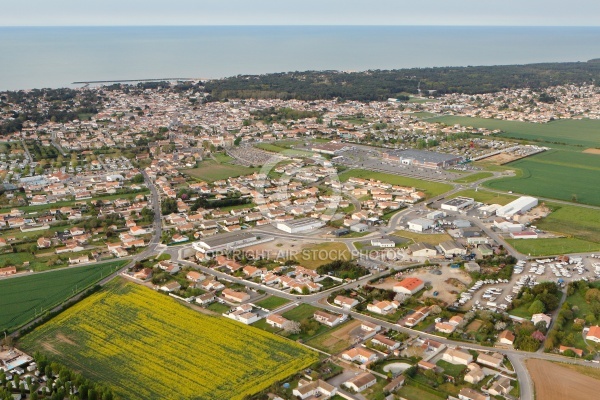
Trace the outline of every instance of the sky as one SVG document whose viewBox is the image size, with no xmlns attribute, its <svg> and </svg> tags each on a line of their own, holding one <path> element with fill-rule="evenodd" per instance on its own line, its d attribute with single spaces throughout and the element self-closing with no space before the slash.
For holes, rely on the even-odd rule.
<svg viewBox="0 0 600 400">
<path fill-rule="evenodd" d="M 600 1 L 595 0 L 369 0 L 53 0 L 1 0 L 0 26 L 73 26 L 190 25 L 460 25 L 493 26 L 600 26 Z"/>
</svg>

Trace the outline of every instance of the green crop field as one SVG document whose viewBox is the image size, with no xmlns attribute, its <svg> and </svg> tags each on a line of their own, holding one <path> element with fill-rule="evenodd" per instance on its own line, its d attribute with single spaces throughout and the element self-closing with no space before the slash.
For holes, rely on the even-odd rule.
<svg viewBox="0 0 600 400">
<path fill-rule="evenodd" d="M 507 164 L 517 169 L 517 176 L 484 182 L 484 185 L 493 189 L 527 194 L 537 196 L 594 205 L 600 205 L 600 156 L 596 155 L 557 150 L 552 150 Z"/>
<path fill-rule="evenodd" d="M 60 362 L 73 369 L 81 372 L 83 376 L 111 387 L 119 399 L 185 399 L 240 400 L 292 375 L 319 360 L 316 353 L 294 342 L 253 327 L 247 326 L 226 318 L 199 313 L 164 295 L 143 286 L 115 279 L 100 291 L 73 306 L 21 339 L 19 346 L 29 353 L 40 352 L 50 354 Z"/>
<path fill-rule="evenodd" d="M 584 240 L 600 243 L 600 210 L 576 206 L 548 203 L 546 205 L 553 210 L 548 216 L 541 220 L 535 222 L 536 226 L 540 229 L 548 231 L 557 232 Z"/>
<path fill-rule="evenodd" d="M 501 136 L 519 139 L 542 142 L 547 145 L 560 144 L 588 148 L 598 147 L 600 144 L 600 120 L 560 120 L 544 124 L 515 121 L 511 121 L 477 118 L 458 116 L 445 116 L 429 120 L 431 122 L 440 122 L 450 125 L 459 124 L 465 126 L 471 126 L 477 128 L 486 128 L 492 130 L 501 130 L 504 132 Z"/>
<path fill-rule="evenodd" d="M 540 239 L 507 239 L 507 242 L 518 251 L 523 254 L 534 256 L 546 256 L 564 254 L 589 252 L 600 251 L 600 243 L 592 242 L 576 238 L 542 238 Z"/>
<path fill-rule="evenodd" d="M 470 183 L 475 182 L 479 180 L 493 176 L 494 175 L 490 172 L 477 172 L 454 180 L 453 182 L 460 183 Z"/>
<path fill-rule="evenodd" d="M 310 157 L 314 154 L 310 151 L 294 149 L 290 147 L 281 146 L 278 141 L 277 145 L 268 143 L 261 143 L 255 144 L 255 147 L 271 152 L 280 153 L 284 153 L 283 155 L 291 157 Z"/>
<path fill-rule="evenodd" d="M 226 162 L 219 162 L 212 160 L 205 160 L 200 163 L 199 167 L 191 169 L 183 170 L 183 172 L 193 177 L 209 182 L 226 179 L 231 177 L 235 177 L 252 174 L 260 169 L 258 168 L 254 168 L 233 164 Z"/>
<path fill-rule="evenodd" d="M 472 189 L 468 189 L 455 193 L 448 197 L 449 199 L 461 196 L 466 197 L 473 198 L 475 201 L 487 204 L 494 204 L 505 205 L 517 199 L 519 197 L 512 195 L 508 194 L 496 193 L 484 190 L 480 190 L 476 191 Z"/>
<path fill-rule="evenodd" d="M 0 280 L 0 331 L 7 330 L 13 330 L 33 319 L 37 315 L 50 309 L 71 297 L 75 291 L 80 292 L 124 265 L 127 261 L 116 261 L 107 263 L 60 270 L 50 272 Z"/>
<path fill-rule="evenodd" d="M 346 182 L 349 178 L 353 177 L 365 179 L 373 179 L 395 185 L 399 185 L 413 187 L 426 193 L 427 197 L 433 197 L 446 192 L 452 189 L 452 186 L 448 184 L 429 181 L 413 178 L 403 176 L 358 169 L 347 170 L 338 175 L 341 182 Z"/>
</svg>

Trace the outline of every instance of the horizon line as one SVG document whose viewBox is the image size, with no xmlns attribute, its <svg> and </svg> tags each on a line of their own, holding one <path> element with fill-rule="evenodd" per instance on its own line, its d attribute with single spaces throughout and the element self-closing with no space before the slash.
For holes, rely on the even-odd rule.
<svg viewBox="0 0 600 400">
<path fill-rule="evenodd" d="M 179 25 L 167 24 L 136 24 L 126 25 L 116 24 L 102 25 L 90 24 L 88 25 L 0 25 L 0 28 L 44 28 L 97 27 L 475 27 L 484 28 L 505 27 L 516 28 L 520 27 L 527 28 L 600 28 L 600 25 L 486 25 L 464 24 L 449 24 L 441 25 L 419 24 L 203 24 L 195 25 L 183 24 Z"/>
</svg>

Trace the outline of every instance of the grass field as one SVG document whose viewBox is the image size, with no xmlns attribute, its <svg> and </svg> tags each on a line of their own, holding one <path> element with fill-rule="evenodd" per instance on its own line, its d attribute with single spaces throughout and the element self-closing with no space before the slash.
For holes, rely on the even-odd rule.
<svg viewBox="0 0 600 400">
<path fill-rule="evenodd" d="M 110 386 L 120 399 L 240 399 L 270 386 L 318 360 L 317 354 L 297 344 L 256 328 L 245 326 L 229 319 L 197 313 L 166 296 L 142 286 L 115 280 L 102 290 L 69 309 L 23 338 L 19 345 L 26 351 L 47 353 L 72 369 L 80 371 L 84 376 Z"/>
<path fill-rule="evenodd" d="M 303 248 L 301 252 L 293 257 L 298 263 L 306 268 L 315 269 L 320 266 L 339 259 L 346 260 L 350 260 L 352 256 L 346 245 L 344 243 L 336 242 L 324 242 Z"/>
<path fill-rule="evenodd" d="M 226 179 L 231 177 L 235 177 L 252 174 L 260 169 L 256 167 L 252 168 L 234 164 L 229 161 L 233 160 L 230 157 L 221 155 L 220 157 L 215 156 L 216 160 L 208 159 L 201 162 L 197 168 L 183 170 L 183 172 L 193 177 L 209 182 Z"/>
<path fill-rule="evenodd" d="M 558 150 L 552 150 L 510 163 L 509 166 L 518 169 L 517 176 L 488 181 L 483 184 L 493 189 L 505 191 L 512 191 L 537 196 L 594 205 L 600 205 L 600 159 L 598 155 Z"/>
<path fill-rule="evenodd" d="M 461 196 L 466 197 L 473 198 L 475 201 L 480 202 L 487 204 L 494 204 L 505 205 L 518 198 L 519 197 L 507 194 L 496 193 L 483 190 L 476 191 L 472 189 L 468 189 L 455 193 L 447 198 L 449 199 Z"/>
<path fill-rule="evenodd" d="M 546 203 L 553 211 L 545 218 L 536 222 L 536 226 L 540 229 L 549 231 L 558 232 L 575 237 L 579 239 L 600 243 L 600 211 L 584 207 L 558 204 Z"/>
<path fill-rule="evenodd" d="M 312 338 L 305 344 L 331 354 L 337 354 L 344 350 L 352 345 L 352 340 L 349 334 L 352 330 L 360 326 L 360 321 L 355 320 L 344 323 L 332 330 Z"/>
<path fill-rule="evenodd" d="M 40 274 L 36 274 L 13 278 L 0 280 L 0 331 L 15 329 L 34 319 L 36 315 L 48 310 L 61 303 L 73 295 L 75 288 L 79 293 L 126 263 L 126 261 L 117 261 L 108 263 L 61 270 Z"/>
<path fill-rule="evenodd" d="M 274 296 L 271 296 L 267 298 L 255 303 L 254 304 L 260 307 L 261 307 L 265 308 L 269 310 L 273 310 L 278 308 L 285 304 L 289 303 L 289 300 L 282 298 Z"/>
<path fill-rule="evenodd" d="M 353 177 L 367 179 L 373 179 L 392 184 L 405 186 L 414 187 L 425 192 L 428 197 L 433 197 L 446 192 L 452 189 L 452 186 L 448 184 L 429 181 L 385 173 L 371 171 L 359 169 L 353 169 L 339 173 L 339 178 L 341 182 L 346 182 L 349 178 Z"/>
<path fill-rule="evenodd" d="M 288 319 L 293 320 L 299 322 L 306 319 L 312 318 L 314 312 L 319 309 L 315 307 L 307 304 L 302 304 L 282 314 L 282 316 Z"/>
<path fill-rule="evenodd" d="M 502 136 L 518 139 L 522 139 L 543 142 L 547 145 L 562 143 L 573 146 L 588 147 L 597 147 L 600 143 L 600 120 L 561 120 L 543 124 L 514 121 L 476 118 L 457 116 L 445 116 L 429 120 L 432 122 L 440 122 L 450 125 L 459 124 L 465 126 L 470 126 L 478 128 L 486 128 L 492 130 L 500 129 L 504 132 Z"/>
<path fill-rule="evenodd" d="M 600 243 L 592 242 L 576 238 L 543 238 L 539 239 L 507 239 L 507 242 L 518 251 L 523 254 L 534 256 L 544 256 L 566 254 L 600 251 Z"/>
<path fill-rule="evenodd" d="M 440 396 L 433 394 L 418 387 L 414 385 L 408 384 L 402 387 L 397 393 L 400 397 L 410 400 L 442 400 L 447 398 L 447 396 L 440 395 Z"/>
<path fill-rule="evenodd" d="M 444 369 L 444 373 L 445 373 L 452 376 L 456 378 L 457 377 L 466 369 L 466 366 L 462 365 L 458 365 L 452 364 L 443 360 L 439 360 L 436 364 L 438 366 Z"/>
<path fill-rule="evenodd" d="M 421 234 L 409 231 L 400 230 L 393 233 L 396 236 L 398 236 L 412 240 L 415 243 L 420 243 L 420 242 L 432 244 L 437 245 L 442 242 L 453 239 L 449 235 L 445 233 L 439 234 Z"/>
<path fill-rule="evenodd" d="M 454 180 L 453 182 L 460 183 L 470 183 L 475 182 L 479 180 L 493 176 L 494 175 L 490 172 L 477 172 Z"/>
</svg>

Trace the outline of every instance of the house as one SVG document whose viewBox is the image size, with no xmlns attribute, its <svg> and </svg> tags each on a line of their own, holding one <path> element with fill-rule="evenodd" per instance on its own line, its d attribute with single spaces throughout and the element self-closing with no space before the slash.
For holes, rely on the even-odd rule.
<svg viewBox="0 0 600 400">
<path fill-rule="evenodd" d="M 361 327 L 360 331 L 354 334 L 355 337 L 361 340 L 366 340 L 374 336 L 377 332 L 381 330 L 381 326 L 367 321 L 362 321 L 361 323 Z"/>
<path fill-rule="evenodd" d="M 385 336 L 380 334 L 376 334 L 371 341 L 372 344 L 377 346 L 381 346 L 385 347 L 388 351 L 392 351 L 400 347 L 400 343 Z"/>
<path fill-rule="evenodd" d="M 69 230 L 71 231 L 69 231 L 72 236 L 76 236 L 85 234 L 85 229 L 77 227 L 74 227 Z"/>
<path fill-rule="evenodd" d="M 344 351 L 341 355 L 342 358 L 348 361 L 355 362 L 362 364 L 367 364 L 377 359 L 377 354 L 374 352 L 367 349 L 363 347 L 357 347 Z"/>
<path fill-rule="evenodd" d="M 586 339 L 589 340 L 593 341 L 597 343 L 600 343 L 600 327 L 597 325 L 589 328 L 588 332 L 586 334 Z"/>
<path fill-rule="evenodd" d="M 186 279 L 192 282 L 200 282 L 206 279 L 206 276 L 196 271 L 189 271 L 186 275 Z"/>
<path fill-rule="evenodd" d="M 48 248 L 51 247 L 52 243 L 51 240 L 43 237 L 39 237 L 37 241 L 37 247 L 40 249 Z"/>
<path fill-rule="evenodd" d="M 260 269 L 253 266 L 244 266 L 242 270 L 246 277 L 252 278 L 254 277 L 261 276 L 263 271 Z"/>
<path fill-rule="evenodd" d="M 478 364 L 474 363 L 469 363 L 468 366 L 469 371 L 465 374 L 464 379 L 467 382 L 475 385 L 479 383 L 486 376 L 483 370 Z"/>
<path fill-rule="evenodd" d="M 463 317 L 459 315 L 454 315 L 456 316 L 451 317 L 448 322 L 450 324 L 456 326 L 460 325 L 463 321 L 464 319 Z"/>
<path fill-rule="evenodd" d="M 249 305 L 242 305 L 237 307 L 234 311 L 224 314 L 223 315 L 229 318 L 248 325 L 259 320 L 260 316 L 250 311 L 253 308 Z"/>
<path fill-rule="evenodd" d="M 541 313 L 537 314 L 532 315 L 531 321 L 532 321 L 534 325 L 535 325 L 540 322 L 545 322 L 547 328 L 549 327 L 552 319 L 551 317 L 545 314 Z"/>
<path fill-rule="evenodd" d="M 504 330 L 499 334 L 498 339 L 499 343 L 509 345 L 513 345 L 515 339 L 515 335 L 510 331 L 508 330 Z"/>
<path fill-rule="evenodd" d="M 410 254 L 415 257 L 434 257 L 437 255 L 437 251 L 435 247 L 431 244 L 427 243 L 416 243 L 408 246 L 408 250 Z"/>
<path fill-rule="evenodd" d="M 272 314 L 266 317 L 266 323 L 271 326 L 277 328 L 282 329 L 284 325 L 288 320 L 280 315 L 278 314 Z"/>
<path fill-rule="evenodd" d="M 562 354 L 566 351 L 569 350 L 573 351 L 578 357 L 582 357 L 583 355 L 583 350 L 572 347 L 569 347 L 561 345 L 559 347 L 559 353 Z"/>
<path fill-rule="evenodd" d="M 422 360 L 421 360 L 417 363 L 417 367 L 422 369 L 425 370 L 434 370 L 436 369 L 436 365 L 432 363 Z"/>
<path fill-rule="evenodd" d="M 458 349 L 448 349 L 443 353 L 442 358 L 443 360 L 456 365 L 462 364 L 463 365 L 467 365 L 473 361 L 473 356 L 469 353 L 465 351 Z"/>
<path fill-rule="evenodd" d="M 341 307 L 349 309 L 359 304 L 358 300 L 348 297 L 340 295 L 338 295 L 334 300 L 334 304 L 338 305 Z"/>
<path fill-rule="evenodd" d="M 412 295 L 418 292 L 424 288 L 424 283 L 421 279 L 412 277 L 410 278 L 405 278 L 400 282 L 394 285 L 393 290 L 394 292 L 401 293 L 409 295 Z"/>
<path fill-rule="evenodd" d="M 456 328 L 456 326 L 452 324 L 444 322 L 439 322 L 435 324 L 435 330 L 444 333 L 449 334 L 454 332 Z"/>
<path fill-rule="evenodd" d="M 334 386 L 324 381 L 319 379 L 315 381 L 309 381 L 305 379 L 300 379 L 296 388 L 292 392 L 293 395 L 303 400 L 308 398 L 315 399 L 315 398 L 326 399 L 333 397 L 337 394 L 337 388 Z"/>
<path fill-rule="evenodd" d="M 494 382 L 488 390 L 489 393 L 495 396 L 500 396 L 507 395 L 510 391 L 512 388 L 511 382 L 509 378 L 503 376 L 498 379 L 498 380 Z"/>
<path fill-rule="evenodd" d="M 386 393 L 392 393 L 402 387 L 406 379 L 404 375 L 399 375 L 383 388 L 383 392 Z"/>
<path fill-rule="evenodd" d="M 15 266 L 8 266 L 10 267 L 6 267 L 0 268 L 0 276 L 4 276 L 13 275 L 17 273 L 17 270 Z"/>
<path fill-rule="evenodd" d="M 69 264 L 79 264 L 91 262 L 88 255 L 81 255 L 83 256 L 73 257 L 69 257 L 69 261 L 68 259 Z"/>
<path fill-rule="evenodd" d="M 139 271 L 135 272 L 133 275 L 134 278 L 145 281 L 146 280 L 152 277 L 153 270 L 150 268 L 144 268 Z"/>
<path fill-rule="evenodd" d="M 391 301 L 380 301 L 375 303 L 367 305 L 367 310 L 378 314 L 385 315 L 389 313 L 392 313 L 396 311 L 400 304 L 399 302 L 395 301 L 389 302 Z"/>
<path fill-rule="evenodd" d="M 321 310 L 317 310 L 313 315 L 314 319 L 320 323 L 332 327 L 344 321 L 348 317 L 344 314 L 340 315 L 334 315 Z"/>
<path fill-rule="evenodd" d="M 180 289 L 181 287 L 181 285 L 176 281 L 172 281 L 165 284 L 159 288 L 161 290 L 170 293 Z"/>
<path fill-rule="evenodd" d="M 490 397 L 470 388 L 463 388 L 459 391 L 458 398 L 461 400 L 490 400 Z"/>
<path fill-rule="evenodd" d="M 209 292 L 204 294 L 197 297 L 196 298 L 196 302 L 204 306 L 213 303 L 216 299 L 215 295 L 213 293 Z"/>
<path fill-rule="evenodd" d="M 427 317 L 430 313 L 430 308 L 428 307 L 421 307 L 404 319 L 404 325 L 408 327 L 413 327 L 415 326 Z"/>
<path fill-rule="evenodd" d="M 160 269 L 170 274 L 174 274 L 178 272 L 180 270 L 180 266 L 177 264 L 172 263 L 168 261 L 160 261 L 157 265 Z"/>
<path fill-rule="evenodd" d="M 206 280 L 202 282 L 201 287 L 203 290 L 212 291 L 217 291 L 222 290 L 226 287 L 224 285 L 213 278 Z"/>
<path fill-rule="evenodd" d="M 250 295 L 244 292 L 240 292 L 236 291 L 227 288 L 222 291 L 222 294 L 223 298 L 229 301 L 241 303 L 250 299 Z"/>
<path fill-rule="evenodd" d="M 375 376 L 368 372 L 365 372 L 354 377 L 345 382 L 344 385 L 348 388 L 352 389 L 355 392 L 360 392 L 376 384 L 377 380 L 376 380 Z"/>
<path fill-rule="evenodd" d="M 487 366 L 495 368 L 499 368 L 504 360 L 504 356 L 502 354 L 495 352 L 490 355 L 483 353 L 480 352 L 477 357 L 477 363 Z"/>
<path fill-rule="evenodd" d="M 147 230 L 141 227 L 137 226 L 134 226 L 129 229 L 129 234 L 133 235 L 134 236 L 144 235 L 150 232 L 147 231 Z"/>
</svg>

